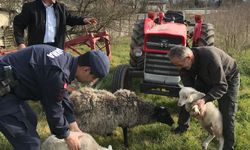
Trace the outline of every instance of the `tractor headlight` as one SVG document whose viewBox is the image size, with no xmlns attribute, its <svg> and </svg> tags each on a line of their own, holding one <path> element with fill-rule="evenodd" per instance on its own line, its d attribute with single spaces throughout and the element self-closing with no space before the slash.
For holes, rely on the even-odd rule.
<svg viewBox="0 0 250 150">
<path fill-rule="evenodd" d="M 138 47 L 139 48 L 135 48 L 134 50 L 134 54 L 137 58 L 138 57 L 142 56 L 142 49 Z"/>
</svg>

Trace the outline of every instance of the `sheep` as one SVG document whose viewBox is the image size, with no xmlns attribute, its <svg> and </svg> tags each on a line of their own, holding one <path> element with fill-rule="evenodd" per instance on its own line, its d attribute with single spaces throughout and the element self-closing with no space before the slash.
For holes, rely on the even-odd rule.
<svg viewBox="0 0 250 150">
<path fill-rule="evenodd" d="M 51 135 L 44 141 L 41 147 L 41 150 L 69 150 L 67 144 L 64 139 L 59 139 L 54 136 L 56 135 Z M 81 150 L 112 150 L 112 147 L 110 146 L 107 148 L 102 147 L 96 143 L 96 142 L 92 136 L 86 133 L 83 133 L 83 135 L 80 140 L 80 144 Z"/>
<path fill-rule="evenodd" d="M 125 89 L 121 89 L 115 92 L 114 94 L 105 90 L 98 90 L 87 87 L 85 87 L 77 91 L 73 92 L 70 96 L 70 98 L 73 102 L 75 109 L 75 114 L 78 125 L 81 130 L 88 133 L 92 133 L 100 135 L 106 135 L 110 134 L 118 127 L 122 127 L 123 131 L 124 139 L 124 146 L 128 147 L 127 129 L 138 125 L 147 124 L 155 122 L 160 122 L 171 126 L 174 122 L 168 111 L 164 107 L 156 106 L 149 102 L 144 101 L 140 98 L 133 92 Z"/>
<path fill-rule="evenodd" d="M 204 114 L 203 116 L 199 116 L 200 113 L 198 105 L 193 102 L 195 102 L 205 96 L 205 94 L 197 91 L 194 89 L 190 87 L 182 87 L 179 93 L 178 107 L 179 106 L 184 106 L 185 104 L 185 109 L 192 115 L 197 117 L 198 119 L 203 128 L 207 130 L 210 134 L 208 138 L 203 142 L 202 147 L 202 148 L 206 150 L 209 144 L 213 139 L 215 136 L 219 141 L 219 150 L 223 149 L 224 142 L 223 131 L 223 125 L 221 112 L 219 110 L 213 103 L 214 102 L 207 102 L 204 107 Z"/>
</svg>

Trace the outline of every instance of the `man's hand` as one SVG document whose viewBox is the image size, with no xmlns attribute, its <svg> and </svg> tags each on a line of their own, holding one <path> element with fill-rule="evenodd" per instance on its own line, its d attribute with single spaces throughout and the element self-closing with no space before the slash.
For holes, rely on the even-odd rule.
<svg viewBox="0 0 250 150">
<path fill-rule="evenodd" d="M 65 139 L 65 140 L 68 145 L 70 150 L 80 150 L 80 141 L 79 141 L 80 139 L 83 135 L 84 134 L 80 132 L 76 132 L 70 131 L 70 133 L 68 137 L 66 138 Z"/>
<path fill-rule="evenodd" d="M 94 26 L 97 22 L 97 19 L 95 18 L 84 18 L 84 20 L 83 20 L 86 25 L 89 24 L 93 24 Z"/>
<path fill-rule="evenodd" d="M 18 46 L 18 50 L 25 48 L 26 48 L 26 45 L 24 44 L 19 44 Z"/>
<path fill-rule="evenodd" d="M 198 100 L 197 100 L 195 104 L 198 105 L 200 113 L 199 116 L 202 117 L 204 116 L 205 106 L 205 100 L 204 99 L 200 99 Z"/>
</svg>

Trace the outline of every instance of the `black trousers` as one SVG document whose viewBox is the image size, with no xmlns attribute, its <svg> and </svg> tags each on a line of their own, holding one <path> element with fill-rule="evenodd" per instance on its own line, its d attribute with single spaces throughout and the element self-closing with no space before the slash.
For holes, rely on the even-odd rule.
<svg viewBox="0 0 250 150">
<path fill-rule="evenodd" d="M 239 73 L 235 75 L 228 81 L 228 88 L 227 92 L 222 98 L 218 100 L 218 103 L 219 109 L 222 114 L 223 122 L 223 126 L 224 144 L 223 150 L 232 150 L 234 149 L 235 137 L 235 122 L 234 124 L 235 117 L 237 110 L 237 97 L 239 89 L 240 81 L 240 75 Z M 179 113 L 179 117 L 178 122 L 179 126 L 184 126 L 188 127 L 190 122 L 190 115 L 185 109 L 185 107 L 181 107 Z M 205 93 L 206 93 L 207 90 L 205 85 L 200 84 L 198 85 L 197 85 L 196 89 Z"/>
</svg>

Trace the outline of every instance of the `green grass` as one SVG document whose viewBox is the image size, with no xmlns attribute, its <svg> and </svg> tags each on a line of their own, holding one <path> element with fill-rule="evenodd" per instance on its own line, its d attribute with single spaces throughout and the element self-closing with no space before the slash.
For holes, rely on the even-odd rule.
<svg viewBox="0 0 250 150">
<path fill-rule="evenodd" d="M 172 127 L 171 127 L 158 123 L 135 127 L 130 129 L 128 135 L 130 148 L 128 149 L 135 150 L 197 150 L 201 149 L 201 145 L 202 141 L 207 137 L 207 133 L 202 131 L 201 127 L 197 121 L 192 118 L 191 121 L 191 126 L 187 132 L 181 135 L 175 135 L 170 132 L 170 130 L 176 127 L 177 123 Z M 241 74 L 241 86 L 239 95 L 238 112 L 236 118 L 236 150 L 245 150 L 249 149 L 250 145 L 249 141 L 250 139 L 250 132 L 247 130 L 250 129 L 250 68 L 250 60 L 249 62 L 250 53 L 248 52 L 243 55 L 239 56 L 235 54 L 235 57 L 238 61 Z M 103 88 L 110 89 L 113 71 L 116 66 L 120 64 L 128 64 L 129 60 L 129 38 L 123 38 L 119 40 L 112 41 L 112 54 L 113 54 L 110 73 L 103 81 L 100 87 Z M 146 95 L 141 93 L 137 93 L 146 100 L 154 102 L 157 105 L 163 105 L 168 108 L 172 114 L 174 118 L 175 122 L 179 119 L 177 118 L 178 108 L 176 105 L 176 99 L 174 98 L 155 95 Z M 94 137 L 100 145 L 106 146 L 111 144 L 115 150 L 125 150 L 123 143 L 123 137 L 122 133 L 121 128 L 117 128 L 114 132 L 112 136 L 103 136 L 93 135 Z M 40 105 L 38 102 L 32 102 L 31 104 L 37 113 L 39 118 L 38 131 L 41 137 L 42 142 L 50 133 L 45 118 Z M 12 148 L 10 146 L 4 137 L 0 134 L 0 141 L 1 149 L 8 150 Z M 209 150 L 216 150 L 218 146 L 218 142 L 215 140 L 209 145 Z M 134 90 L 138 92 L 138 88 Z"/>
</svg>

